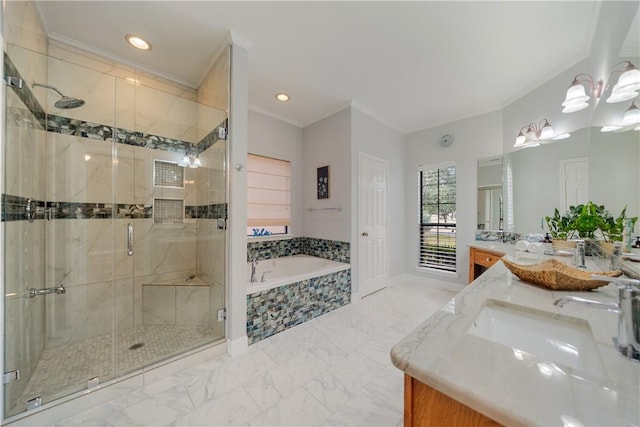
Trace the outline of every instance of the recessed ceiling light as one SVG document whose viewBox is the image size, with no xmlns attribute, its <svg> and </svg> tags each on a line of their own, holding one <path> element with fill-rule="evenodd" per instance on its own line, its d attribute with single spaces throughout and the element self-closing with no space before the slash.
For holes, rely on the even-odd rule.
<svg viewBox="0 0 640 427">
<path fill-rule="evenodd" d="M 289 96 L 285 93 L 279 93 L 277 94 L 276 95 L 276 99 L 277 99 L 282 102 L 285 102 L 289 100 Z"/>
<path fill-rule="evenodd" d="M 126 34 L 125 38 L 130 45 L 138 49 L 143 50 L 151 50 L 152 47 L 151 44 L 141 37 L 136 35 L 130 34 Z"/>
</svg>

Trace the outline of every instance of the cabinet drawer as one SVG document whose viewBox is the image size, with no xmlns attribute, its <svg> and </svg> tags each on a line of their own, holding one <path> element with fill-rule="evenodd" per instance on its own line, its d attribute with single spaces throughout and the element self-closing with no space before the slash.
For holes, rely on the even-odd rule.
<svg viewBox="0 0 640 427">
<path fill-rule="evenodd" d="M 494 253 L 476 250 L 475 249 L 474 259 L 474 263 L 486 267 L 491 267 L 500 259 L 502 255 Z"/>
</svg>

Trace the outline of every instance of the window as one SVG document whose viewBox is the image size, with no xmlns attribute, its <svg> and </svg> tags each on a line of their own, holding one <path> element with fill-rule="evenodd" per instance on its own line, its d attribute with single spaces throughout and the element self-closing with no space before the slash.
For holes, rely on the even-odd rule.
<svg viewBox="0 0 640 427">
<path fill-rule="evenodd" d="M 420 241 L 419 266 L 449 272 L 456 272 L 456 169 L 455 162 L 422 168 L 419 172 L 420 186 Z"/>
<path fill-rule="evenodd" d="M 247 235 L 251 237 L 258 237 L 288 233 L 291 221 L 290 196 L 290 162 L 272 158 L 249 154 L 247 162 L 248 178 L 248 212 Z"/>
</svg>

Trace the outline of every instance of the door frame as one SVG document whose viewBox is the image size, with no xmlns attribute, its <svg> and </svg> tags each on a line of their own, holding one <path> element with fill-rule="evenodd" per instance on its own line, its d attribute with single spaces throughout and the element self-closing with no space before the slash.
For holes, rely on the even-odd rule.
<svg viewBox="0 0 640 427">
<path fill-rule="evenodd" d="M 358 197 L 357 227 L 356 232 L 358 248 L 358 295 L 363 298 L 362 286 L 364 274 L 364 263 L 361 262 L 364 246 L 363 239 L 360 238 L 363 227 L 361 219 L 364 206 L 362 206 L 362 184 L 363 162 L 368 160 L 377 162 L 383 164 L 386 172 L 385 187 L 385 204 L 384 209 L 386 222 L 385 227 L 385 248 L 384 271 L 384 277 L 387 282 L 389 278 L 389 212 L 389 161 L 372 155 L 365 152 L 358 151 Z M 381 289 L 378 289 L 367 294 L 368 295 Z"/>
</svg>

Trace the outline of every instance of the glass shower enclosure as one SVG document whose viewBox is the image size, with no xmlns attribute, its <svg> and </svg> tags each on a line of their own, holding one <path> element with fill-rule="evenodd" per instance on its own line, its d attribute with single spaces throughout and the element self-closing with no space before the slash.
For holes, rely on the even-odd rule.
<svg viewBox="0 0 640 427">
<path fill-rule="evenodd" d="M 200 89 L 182 88 L 126 67 L 114 65 L 60 44 L 48 44 L 47 53 L 9 43 L 4 53 L 5 97 L 2 192 L 4 323 L 4 419 L 112 381 L 159 362 L 225 338 L 224 316 L 225 290 L 227 195 L 226 175 L 229 48 L 221 55 Z"/>
</svg>

